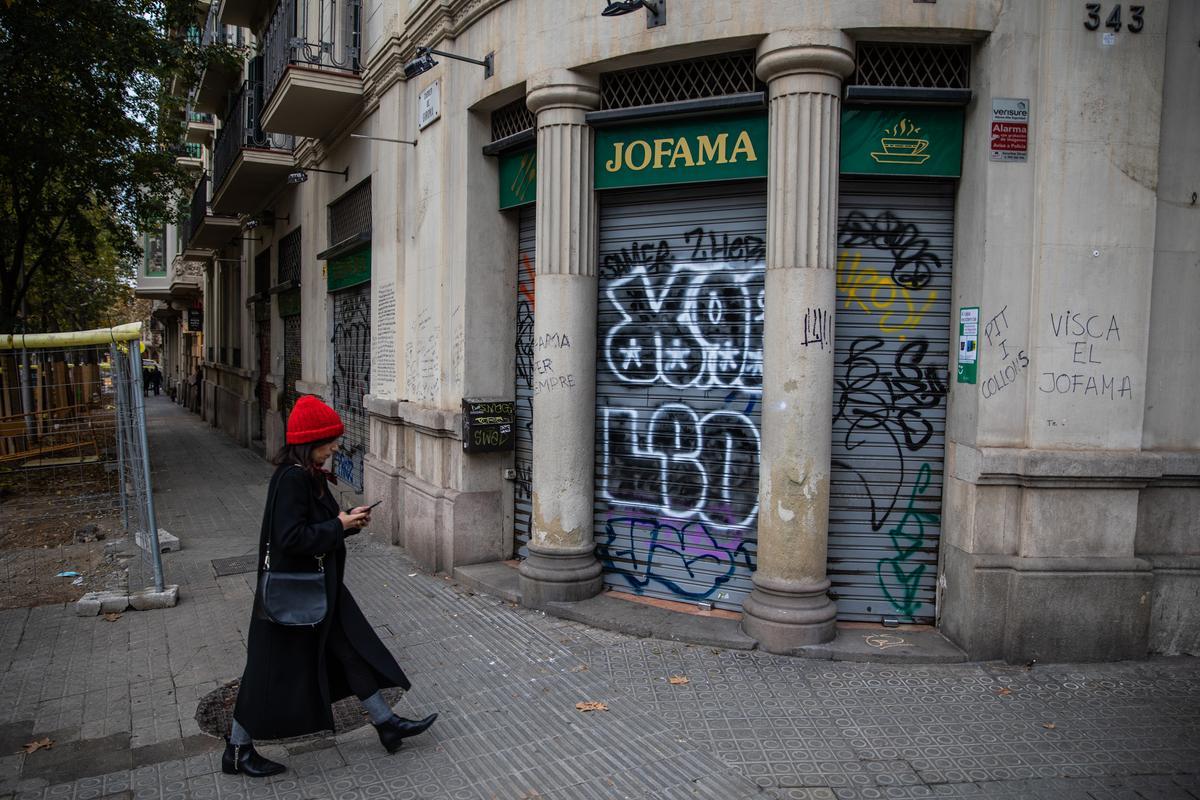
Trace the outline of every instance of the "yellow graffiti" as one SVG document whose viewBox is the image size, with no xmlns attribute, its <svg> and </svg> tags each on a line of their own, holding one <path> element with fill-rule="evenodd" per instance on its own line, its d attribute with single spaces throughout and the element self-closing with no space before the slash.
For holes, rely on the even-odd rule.
<svg viewBox="0 0 1200 800">
<path fill-rule="evenodd" d="M 914 330 L 921 324 L 924 315 L 936 301 L 938 292 L 934 289 L 914 291 L 896 283 L 890 275 L 882 274 L 873 268 L 862 264 L 862 253 L 842 251 L 838 258 L 837 281 L 838 292 L 844 299 L 843 308 L 848 309 L 856 305 L 864 312 L 876 317 L 879 330 L 886 334 L 897 333 L 900 340 L 906 339 L 905 330 Z M 924 300 L 916 295 L 926 294 Z"/>
</svg>

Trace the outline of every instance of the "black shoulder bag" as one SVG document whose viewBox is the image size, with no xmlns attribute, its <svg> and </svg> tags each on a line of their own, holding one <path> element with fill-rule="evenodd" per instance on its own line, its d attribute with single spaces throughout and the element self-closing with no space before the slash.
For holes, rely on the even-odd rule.
<svg viewBox="0 0 1200 800">
<path fill-rule="evenodd" d="M 265 618 L 276 624 L 286 626 L 317 626 L 324 620 L 328 612 L 328 602 L 323 564 L 324 556 L 316 556 L 317 570 L 313 572 L 288 572 L 272 570 L 270 562 L 270 541 L 273 534 L 277 481 L 269 504 L 270 514 L 264 564 L 257 588 L 259 605 Z"/>
</svg>

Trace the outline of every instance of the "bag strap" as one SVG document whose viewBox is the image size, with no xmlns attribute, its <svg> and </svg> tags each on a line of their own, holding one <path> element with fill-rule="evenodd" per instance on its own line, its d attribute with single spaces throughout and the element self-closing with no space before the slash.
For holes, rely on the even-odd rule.
<svg viewBox="0 0 1200 800">
<path fill-rule="evenodd" d="M 268 505 L 269 511 L 267 525 L 266 549 L 263 566 L 265 572 L 270 572 L 270 546 L 274 528 L 274 514 L 277 501 L 278 485 L 284 474 L 282 470 L 271 487 Z M 317 572 L 324 572 L 325 555 L 313 556 L 317 563 Z M 287 464 L 288 468 L 292 467 L 301 468 L 298 464 Z"/>
<path fill-rule="evenodd" d="M 278 485 L 285 471 L 281 471 L 273 483 L 270 490 L 270 496 L 268 500 L 268 509 L 267 530 L 265 550 L 266 550 L 263 567 L 265 571 L 270 571 L 270 549 L 271 539 L 273 535 L 275 509 L 277 501 L 278 489 Z M 290 464 L 285 467 L 290 468 L 297 465 Z"/>
</svg>

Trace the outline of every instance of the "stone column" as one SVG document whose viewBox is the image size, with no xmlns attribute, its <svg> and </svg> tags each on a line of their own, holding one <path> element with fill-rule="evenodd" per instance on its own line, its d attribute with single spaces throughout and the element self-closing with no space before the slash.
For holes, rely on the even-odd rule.
<svg viewBox="0 0 1200 800">
<path fill-rule="evenodd" d="M 535 76 L 529 83 L 527 105 L 537 118 L 537 179 L 534 359 L 536 367 L 533 409 L 532 528 L 527 557 L 519 569 L 523 604 L 535 608 L 554 601 L 575 601 L 595 595 L 601 588 L 600 565 L 594 554 L 593 527 L 596 320 L 598 287 L 596 270 L 597 220 L 592 168 L 593 136 L 584 114 L 600 104 L 596 79 L 564 70 L 555 70 Z"/>
<path fill-rule="evenodd" d="M 841 79 L 853 69 L 852 45 L 845 35 L 835 31 L 786 31 L 770 34 L 758 48 L 757 73 L 769 86 L 769 152 L 766 292 L 758 561 L 753 590 L 744 603 L 743 629 L 770 653 L 831 640 L 835 634 L 836 605 L 826 594 L 830 584 L 826 576 L 833 382 L 833 322 L 836 298 L 836 242 L 839 126 Z"/>
</svg>

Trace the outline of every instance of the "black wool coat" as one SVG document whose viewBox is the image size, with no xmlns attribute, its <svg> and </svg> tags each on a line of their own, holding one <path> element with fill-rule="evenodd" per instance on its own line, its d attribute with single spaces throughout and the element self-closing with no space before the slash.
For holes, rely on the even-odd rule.
<svg viewBox="0 0 1200 800">
<path fill-rule="evenodd" d="M 247 660 L 233 716 L 255 739 L 285 738 L 333 729 L 332 703 L 352 694 L 340 662 L 326 653 L 326 642 L 333 625 L 340 625 L 353 647 L 373 669 L 379 687 L 411 688 L 407 678 L 366 619 L 344 584 L 346 550 L 336 502 L 328 489 L 318 496 L 319 485 L 307 471 L 293 465 L 282 465 L 272 477 L 260 536 L 258 576 L 261 580 L 268 538 L 271 542 L 270 563 L 274 571 L 315 571 L 318 556 L 323 554 L 329 612 L 321 625 L 314 627 L 280 626 L 259 614 L 257 593 L 249 630 Z"/>
</svg>

